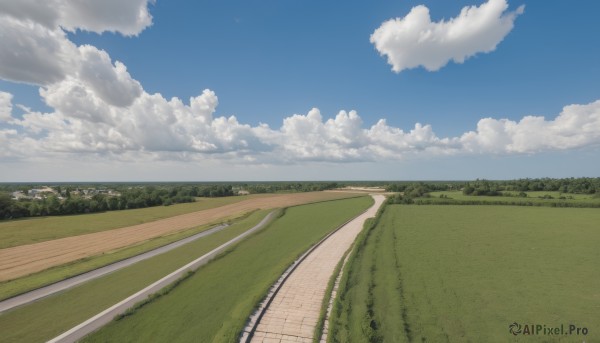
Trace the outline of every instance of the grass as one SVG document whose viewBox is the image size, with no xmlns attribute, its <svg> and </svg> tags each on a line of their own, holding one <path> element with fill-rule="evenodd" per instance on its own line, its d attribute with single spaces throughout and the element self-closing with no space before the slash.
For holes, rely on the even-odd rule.
<svg viewBox="0 0 600 343">
<path fill-rule="evenodd" d="M 97 232 L 144 223 L 188 213 L 222 206 L 255 197 L 255 195 L 241 196 L 217 198 L 197 198 L 197 202 L 146 208 L 77 215 L 40 217 L 5 221 L 0 221 L 0 249 L 61 238 Z"/>
<path fill-rule="evenodd" d="M 88 257 L 65 264 L 57 266 L 32 274 L 11 280 L 0 282 L 0 301 L 35 289 L 36 289 L 113 263 L 145 252 L 191 236 L 215 226 L 218 223 L 213 223 L 181 231 L 171 234 L 150 239 L 131 246 L 112 251 L 108 251 L 102 254 Z M 239 217 L 231 217 L 223 218 L 222 222 L 238 221 L 251 214 L 248 213 Z"/>
<path fill-rule="evenodd" d="M 237 342 L 240 333 L 248 318 L 271 286 L 294 260 L 316 242 L 344 222 L 360 213 L 372 204 L 372 199 L 368 197 L 324 202 L 288 208 L 285 214 L 266 229 L 250 237 L 213 262 L 201 268 L 169 293 L 138 309 L 134 314 L 112 323 L 82 341 L 86 342 L 145 342 L 152 341 L 175 342 Z"/>
<path fill-rule="evenodd" d="M 330 342 L 507 342 L 515 341 L 540 342 L 600 342 L 600 325 L 597 320 L 600 309 L 600 250 L 597 245 L 600 240 L 600 211 L 593 209 L 500 206 L 436 206 L 388 205 L 376 228 L 365 232 L 365 242 L 347 266 L 330 325 Z M 512 322 L 553 326 L 572 324 L 589 329 L 588 336 L 514 336 L 509 333 L 509 326 Z"/>
<path fill-rule="evenodd" d="M 256 212 L 246 218 L 233 224 L 225 229 L 160 255 L 141 262 L 50 297 L 45 298 L 31 304 L 0 314 L 0 330 L 3 342 L 41 342 L 52 338 L 98 313 L 198 257 L 206 253 L 257 224 L 269 212 L 265 210 Z"/>
<path fill-rule="evenodd" d="M 524 204 L 535 206 L 545 205 L 546 206 L 559 206 L 564 205 L 568 207 L 600 207 L 600 198 L 587 194 L 571 194 L 556 192 L 535 191 L 525 192 L 528 196 L 526 197 L 517 197 L 518 192 L 503 192 L 507 195 L 497 196 L 483 196 L 465 195 L 460 191 L 439 191 L 439 192 L 430 192 L 431 198 L 419 198 L 420 201 L 429 202 L 434 204 L 441 201 L 450 204 L 455 201 L 456 203 L 472 201 L 486 203 L 501 203 L 517 205 Z M 550 196 L 553 198 L 542 198 L 545 196 Z M 564 196 L 564 200 L 559 198 Z M 441 195 L 445 198 L 440 198 Z"/>
</svg>

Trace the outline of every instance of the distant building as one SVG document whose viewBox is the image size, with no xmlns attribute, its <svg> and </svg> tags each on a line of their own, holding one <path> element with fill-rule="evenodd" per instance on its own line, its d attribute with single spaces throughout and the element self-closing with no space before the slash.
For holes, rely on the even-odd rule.
<svg viewBox="0 0 600 343">
<path fill-rule="evenodd" d="M 16 200 L 25 199 L 31 199 L 31 197 L 26 195 L 21 191 L 16 191 L 11 194 L 12 198 L 12 199 Z"/>
</svg>

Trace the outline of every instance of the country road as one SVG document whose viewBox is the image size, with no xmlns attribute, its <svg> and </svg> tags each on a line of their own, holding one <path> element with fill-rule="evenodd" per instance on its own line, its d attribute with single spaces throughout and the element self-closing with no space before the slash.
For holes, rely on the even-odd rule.
<svg viewBox="0 0 600 343">
<path fill-rule="evenodd" d="M 83 337 L 107 324 L 116 316 L 124 312 L 149 296 L 155 293 L 184 276 L 187 272 L 196 270 L 201 266 L 207 263 L 230 246 L 240 241 L 249 235 L 263 228 L 273 219 L 276 212 L 272 211 L 262 221 L 255 226 L 202 256 L 134 294 L 82 323 L 58 336 L 48 341 L 50 343 L 63 342 L 75 342 Z"/>
<path fill-rule="evenodd" d="M 384 195 L 372 195 L 375 202 L 368 210 L 343 226 L 328 237 L 302 260 L 286 279 L 271 300 L 267 302 L 268 306 L 262 310 L 262 315 L 256 322 L 250 321 L 250 327 L 246 328 L 240 342 L 313 342 L 313 336 L 320 312 L 322 303 L 328 283 L 336 266 L 362 229 L 364 223 L 367 219 L 375 216 L 385 199 Z"/>
<path fill-rule="evenodd" d="M 90 271 L 37 289 L 17 296 L 0 301 L 0 313 L 4 312 L 13 308 L 30 303 L 58 292 L 63 291 L 83 283 L 89 281 L 147 259 L 169 251 L 196 240 L 207 236 L 222 230 L 229 225 L 219 225 L 186 238 L 129 258 Z"/>
</svg>

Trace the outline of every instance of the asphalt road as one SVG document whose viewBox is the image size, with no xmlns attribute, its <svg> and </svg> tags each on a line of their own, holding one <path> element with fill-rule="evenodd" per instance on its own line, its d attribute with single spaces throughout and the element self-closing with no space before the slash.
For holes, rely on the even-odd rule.
<svg viewBox="0 0 600 343">
<path fill-rule="evenodd" d="M 261 229 L 268 224 L 274 215 L 274 212 L 270 212 L 262 221 L 252 228 L 239 235 L 211 251 L 143 289 L 109 308 L 62 334 L 48 341 L 48 343 L 62 342 L 75 342 L 92 332 L 97 330 L 111 321 L 116 316 L 124 312 L 152 294 L 157 292 L 182 277 L 189 271 L 194 271 L 211 260 L 220 253 L 230 246 L 240 241 L 249 235 Z"/>
<path fill-rule="evenodd" d="M 227 224 L 217 226 L 183 239 L 138 255 L 108 265 L 55 283 L 14 297 L 0 301 L 0 313 L 22 305 L 27 304 L 58 292 L 63 291 L 78 285 L 139 262 L 166 252 L 206 236 L 210 235 L 223 229 L 228 226 Z"/>
</svg>

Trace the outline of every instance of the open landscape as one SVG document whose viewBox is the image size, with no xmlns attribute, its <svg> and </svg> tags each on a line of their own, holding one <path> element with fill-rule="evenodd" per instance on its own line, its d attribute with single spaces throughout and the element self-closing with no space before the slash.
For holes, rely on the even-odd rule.
<svg viewBox="0 0 600 343">
<path fill-rule="evenodd" d="M 600 19 L 600 1 L 464 0 L 304 1 L 0 0 L 0 343 L 148 343 L 461 343 L 465 342 L 600 343 Z"/>
<path fill-rule="evenodd" d="M 331 322 L 331 342 L 373 342 L 512 341 L 508 326 L 513 323 L 566 327 L 560 337 L 540 335 L 527 338 L 533 342 L 595 342 L 600 340 L 597 332 L 587 337 L 567 335 L 569 323 L 590 329 L 597 327 L 597 314 L 600 307 L 600 274 L 595 267 L 600 259 L 597 243 L 599 236 L 600 213 L 597 209 L 549 208 L 501 206 L 448 206 L 390 205 L 365 237 L 361 248 L 348 266 Z"/>
<path fill-rule="evenodd" d="M 58 265 L 121 248 L 153 238 L 201 225 L 218 222 L 231 216 L 240 215 L 255 210 L 289 206 L 304 203 L 342 198 L 354 195 L 345 193 L 322 193 L 303 193 L 295 195 L 287 195 L 283 194 L 244 200 L 215 208 L 174 216 L 169 218 L 117 229 L 67 237 L 49 241 L 7 248 L 0 250 L 0 281 L 8 280 L 43 270 Z M 43 222 L 33 224 L 43 226 Z"/>
<path fill-rule="evenodd" d="M 102 267 L 202 232 L 211 232 L 194 240 L 40 298 L 36 298 L 0 313 L 0 330 L 9 342 L 40 342 L 56 338 L 55 342 L 70 342 L 72 336 L 87 342 L 149 341 L 203 341 L 218 342 L 317 341 L 336 342 L 499 341 L 518 339 L 510 330 L 539 330 L 526 339 L 537 342 L 568 342 L 581 337 L 592 343 L 597 337 L 594 316 L 600 308 L 600 276 L 595 267 L 600 261 L 598 249 L 599 198 L 593 193 L 515 190 L 514 182 L 478 181 L 433 183 L 424 182 L 390 183 L 376 187 L 342 186 L 331 191 L 248 195 L 201 199 L 191 203 L 91 214 L 10 220 L 0 223 L 0 234 L 10 238 L 19 226 L 27 231 L 18 238 L 25 243 L 0 249 L 0 261 L 7 271 L 15 264 L 10 254 L 25 248 L 30 261 L 52 262 L 52 256 L 73 251 L 95 251 L 89 257 L 40 266 L 40 271 L 0 282 L 0 294 L 10 302 L 17 293 L 27 297 L 29 291 Z M 101 314 L 132 295 L 251 229 L 259 230 L 210 256 L 198 269 L 192 269 L 107 317 Z M 350 229 L 348 222 L 373 204 L 372 196 L 386 201 Z M 27 245 L 27 238 L 42 237 L 52 231 L 61 237 Z M 561 329 L 559 337 L 548 337 L 538 332 L 545 327 Z M 324 237 L 338 228 L 351 236 Z M 99 325 L 80 326 L 85 319 L 102 321 Z M 264 228 L 256 225 L 270 213 L 271 218 Z M 304 256 L 317 241 L 320 247 Z M 570 186 L 589 180 L 567 181 Z"/>
</svg>

